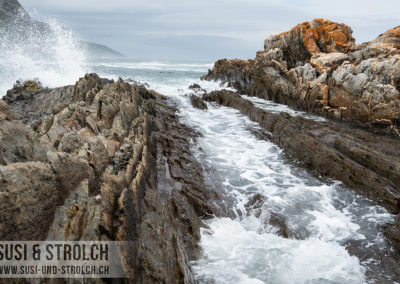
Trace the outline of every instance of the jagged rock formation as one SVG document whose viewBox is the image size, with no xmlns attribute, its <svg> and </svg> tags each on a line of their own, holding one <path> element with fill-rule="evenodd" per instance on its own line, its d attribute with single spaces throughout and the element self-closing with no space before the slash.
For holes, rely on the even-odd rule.
<svg viewBox="0 0 400 284">
<path fill-rule="evenodd" d="M 319 19 L 309 22 L 298 25 L 288 32 L 265 39 L 265 49 L 258 52 L 254 60 L 219 60 L 203 79 L 219 79 L 229 83 L 242 93 L 268 99 L 300 109 L 312 112 L 335 119 L 349 121 L 361 127 L 369 128 L 372 132 L 389 133 L 399 137 L 400 115 L 400 55 L 399 51 L 400 33 L 400 27 L 389 30 L 371 42 L 355 46 L 351 29 L 345 25 Z"/>
<path fill-rule="evenodd" d="M 300 66 L 309 61 L 312 56 L 321 53 L 326 53 L 339 52 L 343 53 L 351 51 L 355 45 L 355 41 L 352 37 L 352 29 L 343 24 L 340 24 L 322 19 L 316 19 L 311 22 L 305 22 L 296 26 L 289 31 L 267 38 L 264 43 L 264 50 L 267 51 L 277 49 L 281 50 L 289 68 Z"/>
<path fill-rule="evenodd" d="M 0 139 L 8 143 L 1 143 L 0 190 L 0 239 L 5 240 L 112 240 L 129 241 L 131 245 L 122 249 L 122 262 L 125 273 L 131 283 L 194 283 L 188 260 L 198 258 L 200 253 L 197 243 L 200 237 L 200 228 L 204 225 L 200 218 L 223 213 L 222 207 L 216 207 L 218 196 L 204 186 L 201 165 L 191 156 L 189 139 L 198 136 L 195 132 L 179 123 L 175 110 L 163 96 L 139 86 L 120 81 L 116 82 L 100 79 L 96 74 L 89 74 L 79 80 L 75 86 L 53 89 L 38 89 L 31 94 L 26 90 L 11 90 L 5 98 L 9 106 L 2 100 L 0 106 Z M 27 128 L 12 115 L 29 124 L 30 120 L 38 119 L 32 128 Z"/>
</svg>

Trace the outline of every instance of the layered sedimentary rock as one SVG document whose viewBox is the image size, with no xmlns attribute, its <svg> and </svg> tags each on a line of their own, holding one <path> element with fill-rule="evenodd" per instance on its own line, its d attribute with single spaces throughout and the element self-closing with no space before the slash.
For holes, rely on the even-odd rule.
<svg viewBox="0 0 400 284">
<path fill-rule="evenodd" d="M 355 45 L 351 29 L 343 24 L 339 24 L 324 20 L 317 19 L 312 22 L 307 22 L 299 25 L 287 32 L 269 38 L 265 40 L 264 50 L 257 53 L 255 59 L 246 61 L 237 59 L 231 60 L 224 59 L 216 62 L 213 69 L 203 78 L 208 79 L 218 79 L 229 83 L 242 93 L 268 99 L 300 109 L 316 113 L 328 117 L 352 122 L 376 132 L 399 136 L 400 116 L 400 55 L 399 50 L 400 26 L 390 30 L 368 43 Z"/>
<path fill-rule="evenodd" d="M 0 240 L 112 240 L 129 241 L 131 245 L 123 248 L 122 263 L 125 274 L 131 283 L 193 283 L 189 260 L 199 258 L 200 252 L 197 243 L 200 237 L 200 228 L 204 225 L 200 218 L 224 213 L 216 204 L 217 195 L 206 188 L 203 182 L 202 169 L 190 152 L 190 139 L 196 139 L 197 133 L 179 123 L 175 110 L 163 96 L 139 86 L 121 81 L 113 82 L 101 79 L 96 74 L 89 74 L 79 80 L 75 86 L 54 89 L 10 91 L 6 98 L 9 105 L 2 101 L 0 105 L 0 138 L 10 144 L 1 144 L 2 150 L 0 173 L 0 220 Z M 14 117 L 29 124 L 31 120 L 37 120 L 31 128 L 25 126 Z"/>
</svg>

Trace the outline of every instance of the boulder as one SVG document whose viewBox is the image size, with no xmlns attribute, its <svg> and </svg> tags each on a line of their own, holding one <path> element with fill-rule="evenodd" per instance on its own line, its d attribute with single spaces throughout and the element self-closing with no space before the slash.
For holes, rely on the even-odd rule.
<svg viewBox="0 0 400 284">
<path fill-rule="evenodd" d="M 191 90 L 195 92 L 196 93 L 200 93 L 198 92 L 204 93 L 206 92 L 205 89 L 201 88 L 202 87 L 198 84 L 195 83 L 189 86 L 190 91 Z"/>
<path fill-rule="evenodd" d="M 52 168 L 49 164 L 41 162 L 27 162 L 23 163 L 14 163 L 6 166 L 0 165 L 0 219 L 2 220 L 0 226 L 0 238 L 2 241 L 9 240 L 30 240 L 35 241 L 45 239 L 57 206 L 62 204 L 63 198 L 68 194 L 58 186 L 57 176 L 54 173 Z"/>
<path fill-rule="evenodd" d="M 391 45 L 393 48 L 400 49 L 400 26 L 397 26 L 397 27 L 390 29 L 384 33 L 378 36 L 373 42 L 374 43 L 381 43 L 389 45 Z"/>
<path fill-rule="evenodd" d="M 209 108 L 207 106 L 207 105 L 202 98 L 201 98 L 197 96 L 192 94 L 190 97 L 191 103 L 193 107 L 204 110 Z"/>
</svg>

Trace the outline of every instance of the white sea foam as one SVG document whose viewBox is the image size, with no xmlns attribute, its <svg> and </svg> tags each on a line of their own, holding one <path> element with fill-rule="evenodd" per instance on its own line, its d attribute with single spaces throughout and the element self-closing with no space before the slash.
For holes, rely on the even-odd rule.
<svg viewBox="0 0 400 284">
<path fill-rule="evenodd" d="M 131 60 L 127 62 L 120 61 L 122 62 L 97 62 L 96 65 L 98 66 L 118 68 L 139 69 L 149 70 L 168 71 L 179 71 L 194 72 L 198 71 L 202 72 L 213 67 L 213 63 L 181 63 L 177 62 L 157 61 L 135 61 Z"/>
<path fill-rule="evenodd" d="M 87 72 L 86 56 L 80 46 L 78 39 L 71 31 L 64 28 L 54 20 L 50 20 L 48 24 L 50 28 L 50 32 L 41 32 L 37 30 L 29 30 L 24 38 L 20 38 L 20 36 L 11 32 L 6 32 L 0 28 L 0 75 L 1 79 L 0 84 L 0 97 L 4 96 L 7 90 L 11 88 L 16 80 L 25 80 L 37 78 L 42 82 L 44 86 L 56 87 L 75 83 L 76 80 Z M 27 29 L 37 29 L 37 26 L 32 26 Z"/>
<path fill-rule="evenodd" d="M 364 272 L 357 258 L 349 255 L 343 246 L 333 242 L 325 242 L 317 238 L 310 238 L 302 241 L 290 239 L 285 239 L 269 233 L 260 234 L 253 230 L 249 230 L 245 221 L 232 220 L 227 218 L 216 218 L 209 222 L 210 230 L 203 230 L 200 244 L 204 251 L 204 258 L 196 263 L 194 267 L 198 279 L 203 282 L 214 280 L 219 283 L 319 283 L 323 281 L 331 283 L 364 283 Z"/>
</svg>

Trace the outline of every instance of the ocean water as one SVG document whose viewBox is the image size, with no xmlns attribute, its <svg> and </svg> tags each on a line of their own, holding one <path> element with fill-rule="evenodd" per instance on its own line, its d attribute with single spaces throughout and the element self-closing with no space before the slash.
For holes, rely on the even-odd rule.
<svg viewBox="0 0 400 284">
<path fill-rule="evenodd" d="M 379 228 L 395 218 L 383 208 L 349 190 L 338 182 L 315 177 L 287 158 L 281 149 L 269 141 L 257 138 L 253 131 L 263 131 L 258 124 L 253 122 L 235 110 L 209 103 L 206 111 L 195 109 L 190 105 L 190 84 L 197 83 L 208 91 L 222 88 L 218 82 L 205 82 L 198 79 L 212 67 L 212 62 L 181 62 L 145 61 L 125 59 L 89 61 L 77 47 L 74 36 L 60 30 L 60 39 L 53 47 L 52 56 L 31 56 L 28 46 L 12 49 L 3 43 L 2 49 L 5 55 L 0 58 L 0 97 L 18 80 L 38 78 L 46 86 L 54 87 L 73 83 L 87 72 L 96 72 L 101 76 L 116 80 L 120 77 L 148 84 L 148 87 L 170 97 L 179 108 L 179 115 L 182 122 L 196 129 L 203 134 L 192 147 L 193 152 L 204 167 L 207 186 L 221 192 L 225 197 L 227 207 L 234 213 L 232 218 L 213 218 L 207 221 L 209 229 L 202 229 L 200 245 L 203 251 L 203 258 L 192 263 L 196 279 L 201 283 L 371 283 L 376 279 L 391 281 L 390 276 L 381 261 L 391 249 L 383 237 Z M 290 109 L 286 106 L 259 99 L 246 97 L 252 100 L 258 107 L 275 112 L 283 111 L 317 120 L 323 119 Z M 279 235 L 279 228 L 268 222 L 277 215 L 289 233 L 289 239 Z M 256 206 L 248 206 L 249 201 L 257 194 L 263 202 Z M 353 256 L 349 251 L 358 251 L 362 257 Z"/>
</svg>

